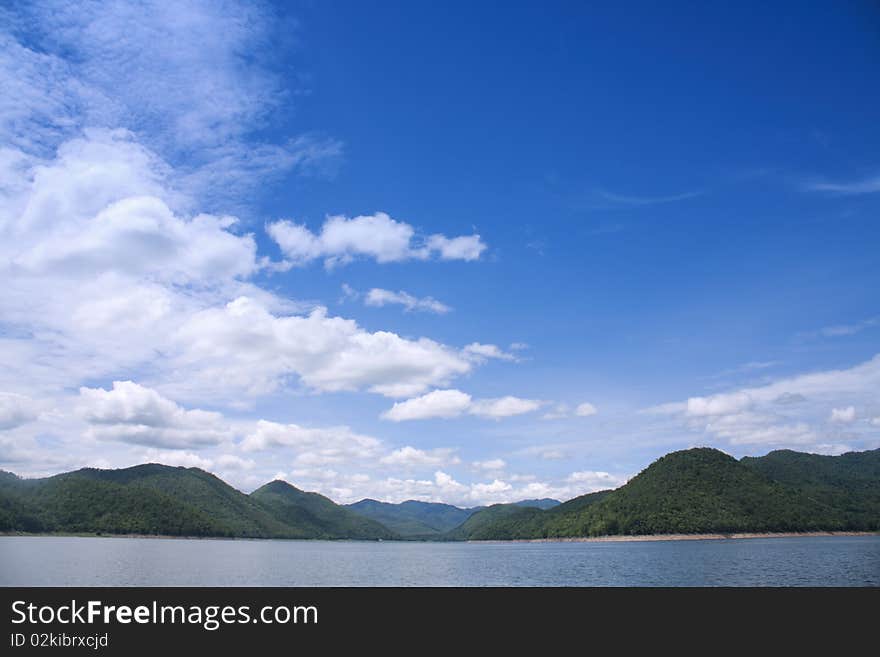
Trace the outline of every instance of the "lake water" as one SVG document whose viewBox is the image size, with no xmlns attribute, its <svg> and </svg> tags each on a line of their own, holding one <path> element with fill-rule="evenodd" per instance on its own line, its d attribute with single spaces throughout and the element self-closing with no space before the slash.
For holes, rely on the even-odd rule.
<svg viewBox="0 0 880 657">
<path fill-rule="evenodd" d="M 62 537 L 0 537 L 0 586 L 625 586 L 880 586 L 880 536 L 673 541 L 578 543 L 473 543 L 347 542 L 256 540 L 199 540 Z"/>
</svg>

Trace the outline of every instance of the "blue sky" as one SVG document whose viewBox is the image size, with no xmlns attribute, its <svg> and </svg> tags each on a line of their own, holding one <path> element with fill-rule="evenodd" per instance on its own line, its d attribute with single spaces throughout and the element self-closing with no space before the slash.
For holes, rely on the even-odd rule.
<svg viewBox="0 0 880 657">
<path fill-rule="evenodd" d="M 664 452 L 706 444 L 739 456 L 783 448 L 826 453 L 880 447 L 880 227 L 880 124 L 876 116 L 880 13 L 870 3 L 719 7 L 641 3 L 596 8 L 577 3 L 102 3 L 41 3 L 0 9 L 0 80 L 9 91 L 0 104 L 0 349 L 0 468 L 35 476 L 86 465 L 117 467 L 150 460 L 204 467 L 248 490 L 276 476 L 346 502 L 364 497 L 441 500 L 465 505 L 543 496 L 567 497 L 620 484 Z"/>
</svg>

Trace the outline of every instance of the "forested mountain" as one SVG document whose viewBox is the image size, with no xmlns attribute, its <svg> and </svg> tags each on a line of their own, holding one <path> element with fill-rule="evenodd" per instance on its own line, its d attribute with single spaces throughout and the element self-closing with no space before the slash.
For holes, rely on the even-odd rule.
<svg viewBox="0 0 880 657">
<path fill-rule="evenodd" d="M 285 482 L 276 480 L 247 495 L 201 469 L 148 464 L 117 470 L 84 469 L 40 479 L 22 479 L 10 473 L 0 472 L 0 532 L 83 533 L 272 538 L 477 540 L 582 537 L 621 534 L 711 533 L 857 530 L 880 531 L 880 449 L 827 457 L 784 450 L 738 460 L 715 449 L 695 448 L 664 455 L 619 489 L 587 494 L 560 504 L 552 500 L 535 500 L 466 509 L 444 504 L 410 501 L 396 505 L 367 499 L 345 507 L 317 493 L 306 493 Z"/>
<path fill-rule="evenodd" d="M 278 521 L 302 532 L 304 538 L 351 539 L 391 539 L 396 538 L 395 532 L 371 519 L 363 517 L 317 493 L 302 491 L 286 482 L 277 480 L 264 485 L 249 496 L 267 510 Z"/>
<path fill-rule="evenodd" d="M 196 468 L 173 467 L 156 464 L 147 464 L 119 470 L 85 469 L 41 479 L 20 479 L 9 473 L 0 475 L 0 531 L 131 534 L 268 538 L 386 538 L 392 533 L 375 523 L 367 523 L 325 498 L 326 504 L 316 503 L 309 498 L 304 498 L 302 512 L 298 517 L 289 504 L 284 516 L 273 499 L 246 495 L 211 474 Z"/>
<path fill-rule="evenodd" d="M 500 505 L 479 512 L 447 536 L 453 540 L 577 537 L 623 534 L 717 533 L 846 530 L 880 530 L 880 451 L 853 453 L 835 457 L 776 451 L 762 458 L 735 459 L 715 449 L 698 448 L 666 454 L 619 489 L 579 497 L 543 512 Z"/>
</svg>

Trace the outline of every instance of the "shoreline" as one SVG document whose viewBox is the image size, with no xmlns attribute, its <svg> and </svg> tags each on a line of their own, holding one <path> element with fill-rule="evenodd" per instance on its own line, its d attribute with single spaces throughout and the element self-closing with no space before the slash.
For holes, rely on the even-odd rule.
<svg viewBox="0 0 880 657">
<path fill-rule="evenodd" d="M 735 540 L 769 538 L 830 537 L 880 536 L 880 532 L 868 531 L 815 531 L 811 532 L 729 533 L 675 534 L 633 535 L 615 535 L 591 537 L 567 537 L 495 540 L 491 539 L 465 541 L 471 543 L 558 543 L 581 542 L 646 542 L 669 541 L 710 540 Z"/>
<path fill-rule="evenodd" d="M 479 543 L 487 544 L 506 543 L 569 543 L 592 542 L 649 542 L 672 541 L 717 540 L 737 540 L 767 538 L 834 537 L 880 536 L 880 532 L 872 531 L 815 531 L 811 532 L 773 532 L 767 533 L 747 532 L 726 534 L 722 533 L 629 535 L 614 535 L 591 537 L 564 537 L 521 539 L 487 539 L 456 541 L 452 540 L 362 539 L 283 538 L 204 536 L 186 536 L 151 534 L 113 534 L 0 532 L 0 537 L 62 537 L 85 538 L 128 538 L 158 540 L 186 540 L 259 541 L 271 540 L 288 541 L 314 541 L 388 543 Z"/>
</svg>

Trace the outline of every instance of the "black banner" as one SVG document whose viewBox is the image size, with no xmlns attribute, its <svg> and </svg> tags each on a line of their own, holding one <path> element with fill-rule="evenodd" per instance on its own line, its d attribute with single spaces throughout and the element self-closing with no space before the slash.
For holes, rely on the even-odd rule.
<svg viewBox="0 0 880 657">
<path fill-rule="evenodd" d="M 272 646 L 330 651 L 352 644 L 394 654 L 440 649 L 471 653 L 473 649 L 558 649 L 612 647 L 696 646 L 708 635 L 716 645 L 766 648 L 774 644 L 787 650 L 798 644 L 844 646 L 872 632 L 880 602 L 880 589 L 674 589 L 406 588 L 9 588 L 0 590 L 4 633 L 2 654 L 55 650 L 109 654 L 139 654 L 143 651 L 217 650 L 225 653 Z"/>
</svg>

